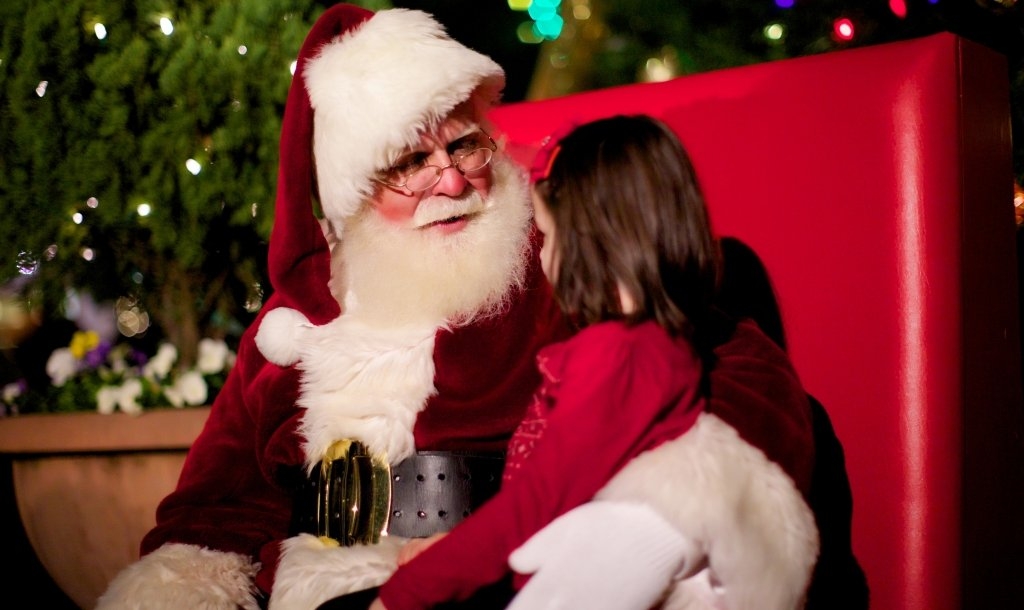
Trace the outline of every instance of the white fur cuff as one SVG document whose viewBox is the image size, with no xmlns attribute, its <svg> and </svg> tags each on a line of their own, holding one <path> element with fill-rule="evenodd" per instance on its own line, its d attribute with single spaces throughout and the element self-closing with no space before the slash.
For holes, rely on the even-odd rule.
<svg viewBox="0 0 1024 610">
<path fill-rule="evenodd" d="M 127 567 L 115 577 L 97 603 L 97 610 L 180 610 L 184 609 L 209 610 L 259 610 L 253 579 L 258 569 L 248 558 L 238 554 L 215 551 L 197 546 L 181 544 L 166 544 Z"/>
<path fill-rule="evenodd" d="M 786 610 L 801 609 L 818 553 L 818 535 L 813 514 L 793 482 L 778 465 L 770 461 L 759 449 L 743 441 L 734 429 L 712 414 L 704 414 L 687 434 L 633 459 L 598 495 L 598 499 L 639 501 L 648 504 L 678 528 L 685 537 L 703 546 L 709 561 L 710 575 L 725 606 L 733 609 Z M 705 607 L 693 598 L 695 590 L 710 590 L 682 580 L 672 590 L 664 608 Z"/>
<path fill-rule="evenodd" d="M 382 585 L 396 569 L 398 552 L 406 539 L 394 537 L 384 537 L 379 544 L 341 547 L 308 534 L 302 534 L 282 542 L 282 553 L 276 574 L 274 587 L 268 610 L 305 610 L 315 608 L 325 602 L 338 596 Z"/>
</svg>

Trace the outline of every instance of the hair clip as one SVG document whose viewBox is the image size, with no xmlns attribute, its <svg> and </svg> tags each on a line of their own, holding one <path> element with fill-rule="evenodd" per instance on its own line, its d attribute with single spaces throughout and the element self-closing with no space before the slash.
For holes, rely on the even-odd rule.
<svg viewBox="0 0 1024 610">
<path fill-rule="evenodd" d="M 561 140 L 572 132 L 580 123 L 576 121 L 571 121 L 564 124 L 550 135 L 544 138 L 531 166 L 529 174 L 531 185 L 548 178 L 554 162 L 561 150 Z"/>
<path fill-rule="evenodd" d="M 535 158 L 530 170 L 530 183 L 534 184 L 540 181 L 545 180 L 549 177 L 552 165 L 561 149 L 560 144 L 556 142 L 553 146 L 548 145 L 554 140 L 548 136 L 545 140 Z"/>
</svg>

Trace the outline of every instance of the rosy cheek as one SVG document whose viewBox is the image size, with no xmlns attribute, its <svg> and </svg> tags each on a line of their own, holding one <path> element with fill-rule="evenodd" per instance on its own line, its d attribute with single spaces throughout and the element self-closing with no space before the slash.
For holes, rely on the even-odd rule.
<svg viewBox="0 0 1024 610">
<path fill-rule="evenodd" d="M 407 220 L 412 217 L 415 211 L 418 198 L 414 197 L 409 197 L 396 193 L 389 192 L 378 196 L 374 202 L 374 206 L 378 213 L 386 220 L 397 223 Z"/>
<path fill-rule="evenodd" d="M 488 173 L 483 176 L 472 178 L 466 178 L 471 187 L 485 197 L 489 194 L 490 187 L 492 182 L 490 173 Z"/>
</svg>

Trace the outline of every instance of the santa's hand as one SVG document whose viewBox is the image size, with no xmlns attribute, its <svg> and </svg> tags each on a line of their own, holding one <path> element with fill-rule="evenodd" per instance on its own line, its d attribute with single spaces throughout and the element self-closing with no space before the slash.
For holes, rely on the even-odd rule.
<svg viewBox="0 0 1024 610">
<path fill-rule="evenodd" d="M 555 520 L 511 554 L 509 564 L 516 572 L 533 575 L 507 610 L 571 610 L 583 608 L 613 608 L 617 610 L 646 610 L 658 602 L 674 578 L 687 576 L 704 565 L 704 555 L 696 545 L 682 535 L 656 512 L 644 505 L 626 502 L 594 501 L 572 510 Z"/>
</svg>

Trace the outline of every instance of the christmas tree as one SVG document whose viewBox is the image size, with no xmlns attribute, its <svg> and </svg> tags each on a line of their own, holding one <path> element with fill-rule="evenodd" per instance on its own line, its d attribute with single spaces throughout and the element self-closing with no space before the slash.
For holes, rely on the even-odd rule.
<svg viewBox="0 0 1024 610">
<path fill-rule="evenodd" d="M 310 0 L 239 0 L 235 2 L 82 0 L 7 0 L 0 11 L 3 25 L 0 52 L 0 114 L 4 126 L 0 146 L 0 196 L 5 210 L 0 227 L 0 284 L 22 286 L 30 307 L 51 317 L 65 316 L 71 294 L 115 304 L 119 329 L 124 336 L 159 333 L 179 348 L 185 362 L 194 358 L 198 341 L 205 336 L 222 337 L 238 332 L 260 305 L 266 290 L 264 267 L 266 242 L 272 220 L 279 130 L 294 59 L 307 30 L 324 7 Z"/>
</svg>

